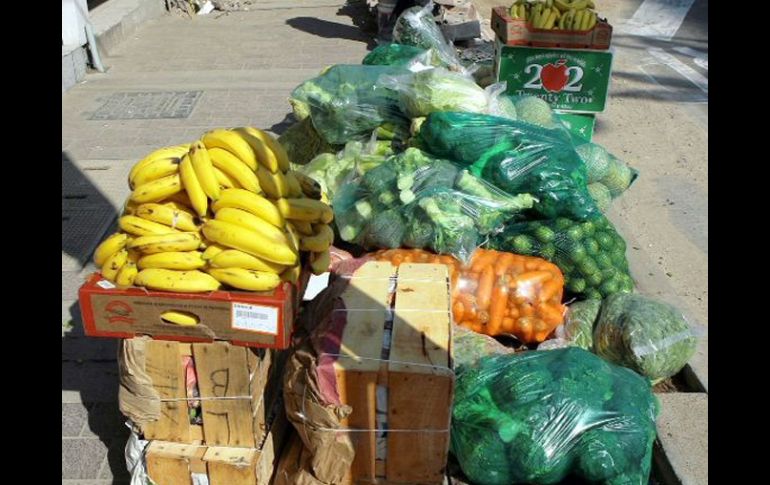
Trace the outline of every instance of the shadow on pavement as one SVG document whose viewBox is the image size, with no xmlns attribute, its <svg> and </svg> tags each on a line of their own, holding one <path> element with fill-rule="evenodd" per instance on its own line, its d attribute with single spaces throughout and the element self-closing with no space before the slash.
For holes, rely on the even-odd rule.
<svg viewBox="0 0 770 485">
<path fill-rule="evenodd" d="M 312 17 L 294 17 L 285 22 L 293 28 L 321 37 L 328 38 L 336 38 L 362 42 L 367 44 L 368 49 L 373 48 L 376 44 L 372 37 L 364 33 L 357 27 L 342 24 Z"/>
<path fill-rule="evenodd" d="M 278 137 L 287 129 L 297 121 L 292 113 L 287 113 L 282 121 L 274 124 L 267 129 Z"/>
</svg>

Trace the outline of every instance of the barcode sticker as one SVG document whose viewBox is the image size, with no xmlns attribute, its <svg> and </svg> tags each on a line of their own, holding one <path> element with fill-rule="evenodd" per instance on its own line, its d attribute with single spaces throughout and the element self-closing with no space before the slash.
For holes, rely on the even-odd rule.
<svg viewBox="0 0 770 485">
<path fill-rule="evenodd" d="M 270 334 L 274 335 L 278 335 L 278 309 L 274 307 L 270 307 L 240 303 L 232 303 L 231 326 L 234 329 L 244 330 Z"/>
<path fill-rule="evenodd" d="M 104 279 L 103 279 L 95 283 L 99 286 L 104 289 L 112 289 L 116 288 L 116 285 L 109 281 Z"/>
</svg>

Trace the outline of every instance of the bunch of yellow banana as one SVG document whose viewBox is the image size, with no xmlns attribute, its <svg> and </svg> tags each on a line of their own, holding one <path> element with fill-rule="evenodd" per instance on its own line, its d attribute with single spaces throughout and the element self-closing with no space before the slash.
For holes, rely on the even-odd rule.
<svg viewBox="0 0 770 485">
<path fill-rule="evenodd" d="M 598 19 L 593 0 L 545 0 L 535 1 L 517 0 L 510 8 L 510 18 L 524 20 L 533 27 L 539 29 L 572 30 L 583 31 L 592 29 L 596 24 Z"/>
<path fill-rule="evenodd" d="M 329 225 L 333 218 L 333 210 L 321 200 L 321 186 L 310 178 L 292 170 L 286 153 L 281 145 L 266 132 L 250 127 L 211 130 L 194 143 L 169 147 L 154 151 L 135 165 L 128 174 L 132 193 L 118 222 L 120 231 L 104 240 L 95 251 L 94 260 L 101 268 L 103 277 L 121 286 L 144 286 L 152 289 L 185 292 L 204 292 L 216 290 L 223 284 L 240 290 L 263 291 L 274 289 L 282 281 L 296 282 L 301 272 L 301 252 L 308 252 L 311 270 L 317 274 L 327 271 L 334 234 Z"/>
</svg>

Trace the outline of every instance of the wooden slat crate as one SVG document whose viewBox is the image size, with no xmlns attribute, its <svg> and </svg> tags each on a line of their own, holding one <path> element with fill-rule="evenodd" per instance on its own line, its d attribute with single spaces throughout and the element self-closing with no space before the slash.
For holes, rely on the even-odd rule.
<svg viewBox="0 0 770 485">
<path fill-rule="evenodd" d="M 259 448 L 250 448 L 211 446 L 178 443 L 163 441 L 151 441 L 145 454 L 148 476 L 158 485 L 193 485 L 193 474 L 206 474 L 210 485 L 265 485 L 270 484 L 287 435 L 288 425 L 282 409 L 283 404 L 280 400 L 275 407 L 276 414 L 269 431 Z"/>
<path fill-rule="evenodd" d="M 280 375 L 285 359 L 285 352 L 268 349 L 257 349 L 235 346 L 226 342 L 202 343 L 191 344 L 170 341 L 152 340 L 147 342 L 145 368 L 161 398 L 161 415 L 160 420 L 144 425 L 144 439 L 214 446 L 255 448 L 265 436 L 265 423 L 272 404 L 280 395 Z M 185 372 L 183 361 L 184 356 L 192 357 L 196 371 L 202 407 L 202 425 L 191 424 L 188 413 Z"/>
</svg>

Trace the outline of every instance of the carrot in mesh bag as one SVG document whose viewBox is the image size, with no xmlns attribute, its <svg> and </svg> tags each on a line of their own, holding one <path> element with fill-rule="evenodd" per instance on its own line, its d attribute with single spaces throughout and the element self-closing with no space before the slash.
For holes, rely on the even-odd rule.
<svg viewBox="0 0 770 485">
<path fill-rule="evenodd" d="M 453 319 L 456 323 L 479 333 L 493 336 L 505 334 L 513 335 L 524 343 L 543 342 L 558 325 L 562 323 L 566 308 L 561 302 L 563 294 L 564 278 L 557 266 L 540 258 L 477 248 L 467 266 L 451 256 L 439 255 L 416 249 L 392 249 L 378 251 L 371 254 L 372 258 L 381 261 L 388 261 L 397 266 L 403 263 L 441 263 L 447 265 L 451 279 Z"/>
</svg>

